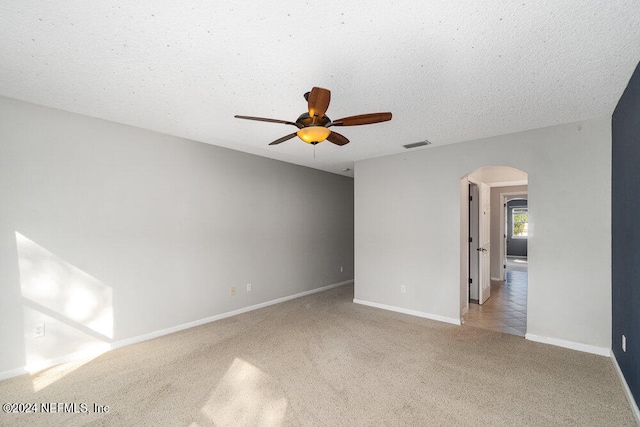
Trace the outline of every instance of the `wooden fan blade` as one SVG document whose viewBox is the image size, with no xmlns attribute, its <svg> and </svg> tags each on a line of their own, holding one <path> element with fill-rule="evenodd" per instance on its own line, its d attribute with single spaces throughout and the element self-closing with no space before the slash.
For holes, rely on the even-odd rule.
<svg viewBox="0 0 640 427">
<path fill-rule="evenodd" d="M 333 126 L 350 126 L 363 125 L 377 123 L 391 120 L 393 114 L 389 112 L 383 112 L 381 113 L 375 113 L 352 116 L 339 119 L 333 121 Z"/>
<path fill-rule="evenodd" d="M 308 108 L 310 117 L 318 116 L 318 118 L 322 118 L 325 114 L 330 102 L 330 98 L 331 92 L 326 89 L 317 87 L 313 87 L 309 95 L 308 100 Z"/>
<path fill-rule="evenodd" d="M 350 142 L 347 138 L 340 134 L 336 132 L 332 131 L 328 137 L 327 136 L 327 140 L 337 145 L 342 146 L 347 144 Z"/>
<path fill-rule="evenodd" d="M 249 116 L 235 115 L 234 117 L 236 118 L 250 120 L 267 122 L 276 123 L 286 124 L 291 125 L 298 126 L 295 122 L 287 121 L 275 119 L 256 117 Z"/>
<path fill-rule="evenodd" d="M 272 142 L 268 145 L 276 145 L 288 140 L 296 136 L 298 132 L 294 132 L 294 133 L 287 135 Z"/>
</svg>

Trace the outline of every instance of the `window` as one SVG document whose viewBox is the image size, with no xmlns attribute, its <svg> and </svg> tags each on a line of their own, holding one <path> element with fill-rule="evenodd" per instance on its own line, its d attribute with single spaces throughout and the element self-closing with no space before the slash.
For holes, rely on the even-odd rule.
<svg viewBox="0 0 640 427">
<path fill-rule="evenodd" d="M 512 208 L 512 238 L 527 238 L 528 234 L 528 208 L 524 207 L 520 208 Z"/>
</svg>

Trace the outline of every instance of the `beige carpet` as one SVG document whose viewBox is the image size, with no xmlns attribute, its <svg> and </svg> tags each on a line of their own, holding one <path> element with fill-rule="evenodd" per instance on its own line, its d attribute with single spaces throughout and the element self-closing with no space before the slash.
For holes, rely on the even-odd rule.
<svg viewBox="0 0 640 427">
<path fill-rule="evenodd" d="M 336 426 L 369 425 L 441 425 L 464 426 L 497 425 L 571 425 L 614 426 L 636 425 L 610 359 L 533 342 L 515 336 L 466 326 L 460 327 L 353 304 L 353 286 L 345 286 L 110 352 L 82 365 L 69 364 L 32 375 L 25 375 L 0 382 L 1 402 L 86 403 L 90 413 L 0 414 L 1 425 L 313 425 Z M 92 413 L 94 404 L 109 405 L 109 413 Z"/>
</svg>

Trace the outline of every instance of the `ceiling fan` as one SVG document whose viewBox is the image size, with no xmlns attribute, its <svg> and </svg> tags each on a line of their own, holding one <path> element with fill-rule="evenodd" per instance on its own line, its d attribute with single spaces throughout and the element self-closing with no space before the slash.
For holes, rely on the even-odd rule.
<svg viewBox="0 0 640 427">
<path fill-rule="evenodd" d="M 346 117 L 333 121 L 328 117 L 325 114 L 330 102 L 331 92 L 325 88 L 313 87 L 311 91 L 303 94 L 308 103 L 308 112 L 301 114 L 295 122 L 266 118 L 247 116 L 235 115 L 236 118 L 292 125 L 298 127 L 298 131 L 285 136 L 270 143 L 269 145 L 276 145 L 297 136 L 305 142 L 314 145 L 318 144 L 326 139 L 334 144 L 341 146 L 349 143 L 348 139 L 342 135 L 329 129 L 331 126 L 352 126 L 370 124 L 387 121 L 391 120 L 392 116 L 391 112 L 373 113 Z"/>
</svg>

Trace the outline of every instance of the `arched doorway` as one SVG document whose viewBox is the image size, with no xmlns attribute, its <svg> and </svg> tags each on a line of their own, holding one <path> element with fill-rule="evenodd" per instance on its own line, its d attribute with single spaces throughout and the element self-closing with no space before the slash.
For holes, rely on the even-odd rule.
<svg viewBox="0 0 640 427">
<path fill-rule="evenodd" d="M 516 260 L 506 256 L 510 242 L 514 242 L 512 246 L 525 244 L 525 254 L 528 225 L 528 203 L 525 209 L 519 201 L 520 207 L 507 209 L 507 201 L 513 199 L 528 199 L 528 176 L 526 172 L 507 166 L 488 166 L 476 170 L 461 178 L 461 319 L 467 325 L 523 336 L 526 332 L 528 281 L 526 255 L 521 255 Z"/>
</svg>

